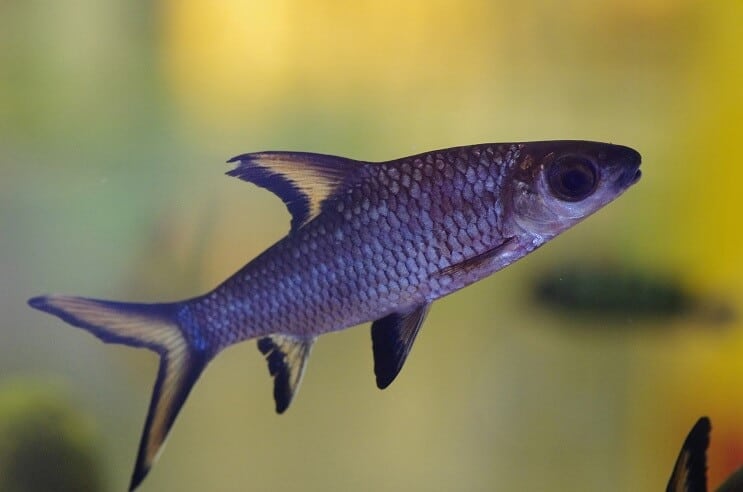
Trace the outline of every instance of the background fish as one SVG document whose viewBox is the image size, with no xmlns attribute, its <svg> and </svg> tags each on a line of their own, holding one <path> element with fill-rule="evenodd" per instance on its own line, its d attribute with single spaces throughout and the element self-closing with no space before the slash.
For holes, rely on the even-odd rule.
<svg viewBox="0 0 743 492">
<path fill-rule="evenodd" d="M 105 342 L 148 348 L 162 357 L 130 487 L 137 488 L 151 468 L 185 399 L 207 363 L 225 347 L 255 337 L 274 378 L 274 396 L 278 413 L 287 409 L 299 385 L 313 343 L 318 335 L 371 320 L 376 381 L 380 389 L 389 385 L 399 373 L 432 302 L 509 265 L 616 198 L 640 178 L 640 154 L 628 147 L 585 141 L 556 141 L 502 144 L 485 144 L 446 149 L 381 163 L 370 163 L 324 155 L 290 152 L 267 152 L 242 155 L 230 160 L 237 165 L 228 174 L 269 189 L 284 201 L 292 216 L 290 233 L 208 294 L 180 302 L 155 304 L 124 303 L 54 295 L 30 299 L 30 305 L 89 331 Z"/>
<path fill-rule="evenodd" d="M 541 272 L 532 282 L 531 293 L 535 302 L 569 316 L 571 320 L 592 321 L 622 321 L 627 319 L 664 321 L 678 319 L 694 319 L 707 324 L 724 324 L 735 320 L 735 314 L 731 306 L 720 300 L 694 292 L 681 282 L 678 277 L 663 271 L 644 269 L 622 261 L 589 262 L 577 261 L 565 262 Z M 596 326 L 616 326 L 611 323 L 590 323 L 591 330 L 595 330 Z M 623 323 L 623 329 L 638 325 Z M 660 328 L 673 325 L 656 323 Z"/>
</svg>

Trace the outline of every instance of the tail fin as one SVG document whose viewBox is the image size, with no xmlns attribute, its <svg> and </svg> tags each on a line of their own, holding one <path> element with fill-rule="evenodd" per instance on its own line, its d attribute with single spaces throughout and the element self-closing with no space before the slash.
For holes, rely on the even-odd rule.
<svg viewBox="0 0 743 492">
<path fill-rule="evenodd" d="M 178 304 L 133 304 L 54 295 L 30 299 L 29 304 L 33 307 L 57 316 L 69 323 L 87 330 L 106 343 L 117 343 L 151 349 L 160 355 L 160 363 L 132 477 L 130 491 L 137 488 L 157 459 L 171 427 L 190 390 L 210 359 L 208 353 L 192 346 L 184 335 L 177 319 Z"/>
</svg>

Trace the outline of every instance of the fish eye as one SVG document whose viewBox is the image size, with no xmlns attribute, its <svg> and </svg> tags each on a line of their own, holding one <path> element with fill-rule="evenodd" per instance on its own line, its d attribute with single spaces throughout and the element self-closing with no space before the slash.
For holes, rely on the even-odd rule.
<svg viewBox="0 0 743 492">
<path fill-rule="evenodd" d="M 566 156 L 557 159 L 549 168 L 547 177 L 549 186 L 553 194 L 558 198 L 564 201 L 573 202 L 581 201 L 591 195 L 595 190 L 598 180 L 596 168 L 594 164 L 589 160 L 585 158 L 576 156 Z"/>
</svg>

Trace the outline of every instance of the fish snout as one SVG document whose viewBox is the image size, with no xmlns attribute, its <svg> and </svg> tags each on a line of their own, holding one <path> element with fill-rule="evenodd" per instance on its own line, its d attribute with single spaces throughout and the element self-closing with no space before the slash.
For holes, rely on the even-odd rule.
<svg viewBox="0 0 743 492">
<path fill-rule="evenodd" d="M 641 155 L 636 151 L 628 147 L 620 147 L 622 151 L 622 155 L 618 160 L 622 170 L 617 179 L 616 184 L 621 188 L 626 188 L 638 182 L 642 174 L 641 170 L 639 169 L 641 162 Z"/>
</svg>

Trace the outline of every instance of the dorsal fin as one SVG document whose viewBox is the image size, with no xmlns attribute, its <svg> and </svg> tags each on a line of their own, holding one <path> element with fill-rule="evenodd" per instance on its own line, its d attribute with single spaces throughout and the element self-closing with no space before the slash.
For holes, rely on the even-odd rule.
<svg viewBox="0 0 743 492">
<path fill-rule="evenodd" d="M 380 389 L 384 389 L 393 381 L 400 371 L 409 353 L 422 324 L 430 307 L 430 303 L 425 303 L 405 313 L 393 313 L 372 323 L 372 335 L 374 362 L 374 368 L 377 385 Z"/>
<path fill-rule="evenodd" d="M 679 454 L 671 477 L 667 486 L 667 492 L 707 492 L 706 475 L 706 452 L 709 444 L 710 420 L 706 417 L 702 417 L 697 422 L 688 435 Z"/>
<path fill-rule="evenodd" d="M 267 360 L 270 374 L 274 377 L 274 396 L 277 413 L 283 413 L 289 406 L 300 384 L 312 346 L 316 338 L 307 338 L 278 334 L 274 334 L 258 339 L 258 348 Z"/>
<path fill-rule="evenodd" d="M 320 214 L 322 202 L 335 193 L 350 171 L 363 163 L 341 157 L 311 153 L 293 152 L 260 152 L 240 155 L 230 159 L 228 163 L 237 162 L 237 167 L 226 173 L 265 188 L 279 196 L 284 202 L 292 216 L 291 229 L 296 230 Z"/>
</svg>

